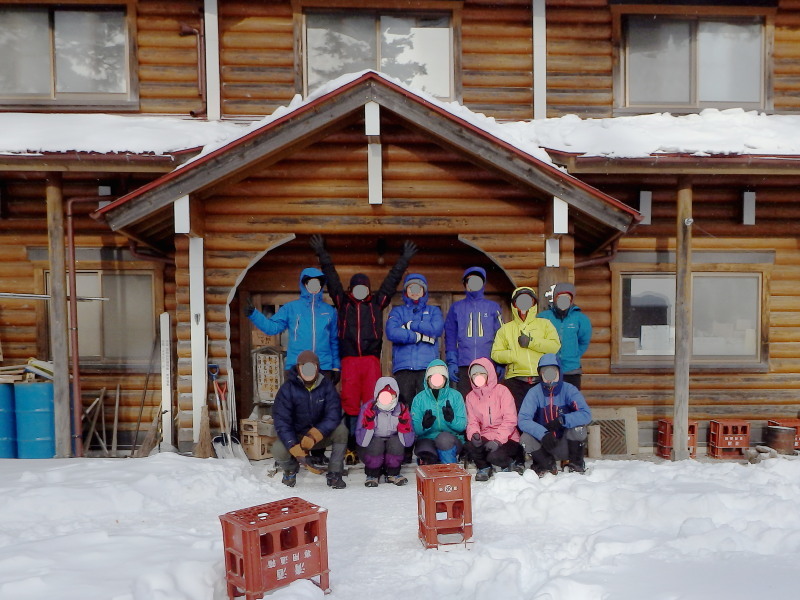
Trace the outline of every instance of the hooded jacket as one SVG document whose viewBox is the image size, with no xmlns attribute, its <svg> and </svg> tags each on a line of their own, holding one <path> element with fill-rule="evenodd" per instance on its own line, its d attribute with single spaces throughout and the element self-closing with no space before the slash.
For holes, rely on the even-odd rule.
<svg viewBox="0 0 800 600">
<path fill-rule="evenodd" d="M 319 373 L 310 391 L 297 373 L 297 365 L 290 369 L 291 374 L 278 390 L 272 410 L 273 421 L 278 437 L 287 449 L 295 445 L 310 428 L 315 427 L 326 437 L 334 431 L 341 421 L 342 417 L 341 402 L 335 387 L 329 379 Z"/>
<path fill-rule="evenodd" d="M 529 434 L 540 441 L 547 431 L 545 425 L 561 415 L 563 422 L 563 426 L 568 429 L 589 424 L 592 418 L 591 411 L 586 402 L 584 397 L 578 388 L 560 378 L 554 385 L 548 385 L 542 382 L 530 389 L 524 398 L 520 411 L 518 425 L 521 431 Z M 561 371 L 561 366 L 555 354 L 545 354 L 539 362 L 539 369 L 545 366 L 552 365 L 557 366 Z"/>
<path fill-rule="evenodd" d="M 253 311 L 249 317 L 252 323 L 260 330 L 268 335 L 276 335 L 288 329 L 288 339 L 285 364 L 287 370 L 296 364 L 299 353 L 305 350 L 311 350 L 318 356 L 321 370 L 340 369 L 339 344 L 335 308 L 322 300 L 322 290 L 312 295 L 303 284 L 305 278 L 324 278 L 323 272 L 315 268 L 302 269 L 299 279 L 300 298 L 284 304 L 272 317 L 267 318 L 258 310 Z"/>
<path fill-rule="evenodd" d="M 511 303 L 512 321 L 504 324 L 497 332 L 491 352 L 491 358 L 497 363 L 507 365 L 506 378 L 534 376 L 538 375 L 537 366 L 540 358 L 545 354 L 558 352 L 561 346 L 557 332 L 552 323 L 545 319 L 541 319 L 536 316 L 536 306 L 531 307 L 523 320 L 517 308 Z M 529 347 L 523 349 L 518 342 L 518 337 L 523 333 L 527 334 L 531 339 Z M 515 290 L 513 296 L 522 291 L 529 292 L 535 297 L 535 291 L 529 287 L 520 287 Z"/>
<path fill-rule="evenodd" d="M 446 354 L 456 353 L 457 366 L 467 366 L 475 359 L 481 357 L 489 357 L 496 332 L 502 325 L 502 314 L 499 304 L 484 297 L 484 288 L 476 291 L 466 291 L 466 297 L 453 303 L 448 312 L 444 328 Z M 472 267 L 465 270 L 462 280 L 472 273 L 478 273 L 486 282 L 486 271 L 480 267 Z"/>
<path fill-rule="evenodd" d="M 412 404 L 411 415 L 414 430 L 418 439 L 435 439 L 440 433 L 445 432 L 451 433 L 463 442 L 467 421 L 466 410 L 463 398 L 457 390 L 449 386 L 449 378 L 445 374 L 445 386 L 439 390 L 433 390 L 429 387 L 428 380 L 430 368 L 438 365 L 444 367 L 444 373 L 447 372 L 446 362 L 435 358 L 429 365 L 424 377 L 424 389 L 415 396 Z M 431 427 L 426 429 L 422 425 L 423 416 L 427 410 L 431 410 L 435 420 Z M 448 402 L 454 410 L 454 416 L 452 422 L 445 421 L 442 410 Z"/>
<path fill-rule="evenodd" d="M 553 306 L 539 314 L 539 318 L 546 319 L 553 324 L 559 336 L 561 347 L 558 353 L 565 374 L 581 373 L 581 358 L 590 344 L 592 332 L 591 322 L 578 306 L 572 305 L 565 313 Z"/>
<path fill-rule="evenodd" d="M 402 433 L 397 430 L 400 417 L 411 419 L 408 407 L 399 400 L 391 411 L 386 411 L 378 407 L 377 402 L 373 400 L 362 405 L 356 424 L 355 437 L 357 444 L 362 447 L 368 446 L 373 437 L 381 437 L 386 438 L 396 435 L 404 447 L 410 447 L 414 444 L 415 436 L 413 429 L 408 433 Z M 380 377 L 376 383 L 372 399 L 377 399 L 379 392 L 389 385 L 399 399 L 399 388 L 395 379 L 390 377 Z M 363 425 L 363 417 L 368 406 L 374 406 L 376 414 L 374 429 L 366 429 Z"/>
<path fill-rule="evenodd" d="M 443 333 L 444 321 L 440 308 L 436 306 L 428 306 L 427 280 L 423 275 L 412 273 L 405 277 L 403 287 L 412 279 L 419 279 L 425 283 L 425 293 L 416 304 L 403 292 L 403 304 L 392 308 L 386 323 L 387 338 L 392 342 L 392 369 L 394 373 L 400 370 L 425 370 L 432 360 L 439 357 L 439 337 Z M 417 333 L 434 338 L 433 344 L 417 340 Z"/>
<path fill-rule="evenodd" d="M 488 440 L 492 440 L 504 444 L 510 440 L 519 441 L 519 433 L 517 429 L 517 416 L 516 405 L 512 394 L 504 385 L 499 384 L 493 363 L 487 358 L 478 358 L 470 364 L 470 368 L 477 363 L 487 370 L 487 383 L 483 387 L 477 388 L 470 378 L 472 389 L 466 396 L 466 406 L 467 418 L 466 437 L 469 441 L 475 433 Z"/>
<path fill-rule="evenodd" d="M 338 314 L 338 331 L 341 357 L 370 356 L 380 357 L 383 339 L 383 311 L 390 303 L 404 272 L 408 266 L 410 260 L 401 256 L 389 272 L 377 291 L 371 291 L 370 295 L 362 300 L 357 300 L 343 286 L 329 254 L 324 250 L 319 256 L 320 266 L 325 275 L 329 294 Z"/>
</svg>

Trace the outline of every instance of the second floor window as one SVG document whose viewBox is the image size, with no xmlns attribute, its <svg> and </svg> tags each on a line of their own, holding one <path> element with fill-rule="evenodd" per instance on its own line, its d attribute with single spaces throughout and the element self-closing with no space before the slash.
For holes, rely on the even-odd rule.
<svg viewBox="0 0 800 600">
<path fill-rule="evenodd" d="M 128 100 L 130 92 L 129 46 L 125 11 L 119 7 L 105 10 L 41 7 L 6 7 L 0 9 L 0 94 L 2 103 L 56 103 L 60 104 L 115 103 Z"/>
<path fill-rule="evenodd" d="M 661 108 L 695 110 L 707 107 L 723 107 L 764 108 L 765 57 L 764 22 L 763 17 L 701 18 L 686 18 L 668 15 L 627 15 L 623 22 L 623 56 L 624 107 L 657 107 Z"/>
<path fill-rule="evenodd" d="M 420 15 L 396 14 L 355 14 L 312 12 L 305 15 L 305 80 L 307 92 L 312 92 L 324 83 L 343 74 L 372 69 L 393 77 L 414 88 L 443 99 L 453 98 L 453 48 L 450 16 L 441 14 Z"/>
</svg>

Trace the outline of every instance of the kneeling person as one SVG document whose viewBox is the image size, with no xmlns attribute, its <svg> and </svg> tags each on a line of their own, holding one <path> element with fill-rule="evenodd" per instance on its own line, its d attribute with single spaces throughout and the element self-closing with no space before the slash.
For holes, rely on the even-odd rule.
<svg viewBox="0 0 800 600">
<path fill-rule="evenodd" d="M 373 396 L 374 400 L 362 405 L 357 421 L 355 434 L 356 442 L 361 449 L 360 456 L 365 468 L 366 480 L 364 484 L 368 487 L 377 487 L 382 470 L 385 470 L 386 482 L 401 485 L 407 484 L 407 479 L 400 474 L 405 449 L 413 446 L 415 435 L 412 428 L 410 412 L 406 405 L 399 402 L 399 386 L 393 377 L 380 377 L 376 383 Z"/>
<path fill-rule="evenodd" d="M 560 364 L 555 354 L 546 354 L 539 359 L 538 370 L 541 382 L 526 393 L 521 407 L 518 426 L 522 432 L 520 441 L 526 453 L 530 453 L 533 459 L 532 467 L 540 477 L 548 473 L 557 474 L 556 461 L 568 459 L 565 469 L 581 473 L 585 471 L 584 455 L 585 443 L 588 431 L 586 426 L 591 422 L 591 412 L 581 392 L 573 385 L 563 380 Z"/>
<path fill-rule="evenodd" d="M 297 473 L 301 464 L 311 471 L 321 473 L 307 460 L 311 449 L 322 449 L 332 446 L 327 475 L 327 484 L 337 490 L 347 486 L 342 479 L 344 454 L 346 448 L 348 433 L 342 422 L 341 400 L 333 383 L 321 374 L 319 359 L 312 351 L 302 351 L 298 357 L 297 364 L 290 369 L 290 376 L 281 386 L 276 396 L 272 411 L 273 419 L 278 438 L 272 445 L 272 453 L 278 466 L 283 470 L 282 483 L 294 488 Z"/>
</svg>

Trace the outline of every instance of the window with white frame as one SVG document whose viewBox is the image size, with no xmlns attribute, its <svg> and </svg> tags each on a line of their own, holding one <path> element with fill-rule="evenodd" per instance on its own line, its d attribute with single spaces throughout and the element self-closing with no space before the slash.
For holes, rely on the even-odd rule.
<svg viewBox="0 0 800 600">
<path fill-rule="evenodd" d="M 668 14 L 628 14 L 621 17 L 621 71 L 617 80 L 623 86 L 623 93 L 618 94 L 618 106 L 649 109 L 656 107 L 690 111 L 708 107 L 724 107 L 765 108 L 766 54 L 766 17 L 741 15 L 728 17 L 688 16 Z"/>
<path fill-rule="evenodd" d="M 76 272 L 77 296 L 87 298 L 107 298 L 107 300 L 90 300 L 77 302 L 78 324 L 78 342 L 81 361 L 110 364 L 145 363 L 150 359 L 156 332 L 154 294 L 154 277 L 152 272 L 123 271 L 82 270 Z M 47 274 L 47 284 L 49 290 L 49 274 Z"/>
<path fill-rule="evenodd" d="M 366 13 L 309 11 L 305 15 L 304 49 L 305 63 L 305 86 L 308 94 L 327 82 L 344 74 L 370 69 L 379 71 L 397 79 L 409 86 L 443 99 L 451 99 L 454 94 L 454 69 L 452 23 L 451 15 L 444 13 Z"/>
<path fill-rule="evenodd" d="M 762 291 L 762 274 L 758 272 L 697 272 L 692 274 L 692 364 L 697 365 L 705 363 L 757 363 L 761 361 L 761 341 L 763 310 L 761 305 Z M 675 349 L 675 302 L 676 280 L 673 272 L 624 272 L 619 274 L 618 364 L 645 364 L 672 363 Z"/>
<path fill-rule="evenodd" d="M 131 52 L 125 6 L 93 7 L 63 5 L 42 6 L 16 4 L 0 6 L 0 102 L 7 104 L 122 104 L 131 100 L 132 90 L 130 59 Z"/>
</svg>

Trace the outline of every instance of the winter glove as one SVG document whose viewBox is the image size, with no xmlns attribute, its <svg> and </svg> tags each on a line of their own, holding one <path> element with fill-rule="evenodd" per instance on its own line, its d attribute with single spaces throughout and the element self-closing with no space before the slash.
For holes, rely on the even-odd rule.
<svg viewBox="0 0 800 600">
<path fill-rule="evenodd" d="M 341 379 L 341 372 L 339 369 L 335 369 L 331 371 L 330 378 L 334 386 L 339 384 L 339 383 Z"/>
<path fill-rule="evenodd" d="M 506 369 L 506 365 L 495 364 L 495 369 L 497 376 L 498 380 L 502 380 L 504 377 Z"/>
<path fill-rule="evenodd" d="M 475 448 L 480 448 L 483 444 L 483 440 L 480 435 L 480 434 L 476 432 L 472 436 L 470 440 L 472 444 Z"/>
<path fill-rule="evenodd" d="M 300 445 L 303 450 L 308 451 L 310 450 L 325 437 L 323 435 L 317 428 L 313 427 L 304 435 L 300 442 Z"/>
<path fill-rule="evenodd" d="M 246 300 L 245 312 L 246 316 L 250 317 L 255 310 L 255 308 L 252 302 L 252 299 L 248 296 Z"/>
<path fill-rule="evenodd" d="M 528 348 L 530 343 L 531 339 L 527 334 L 523 333 L 518 336 L 518 343 L 520 347 L 524 348 Z"/>
<path fill-rule="evenodd" d="M 429 409 L 425 411 L 422 420 L 422 427 L 425 429 L 429 429 L 434 423 L 436 419 L 432 412 L 433 411 Z"/>
<path fill-rule="evenodd" d="M 560 416 L 548 422 L 545 426 L 547 430 L 552 432 L 557 435 L 564 429 L 562 416 Z"/>
<path fill-rule="evenodd" d="M 418 333 L 419 337 L 418 341 L 421 341 L 422 343 L 435 344 L 435 338 L 428 336 L 419 334 Z"/>
<path fill-rule="evenodd" d="M 446 360 L 448 371 L 450 381 L 454 383 L 459 383 L 458 371 L 457 356 L 456 352 L 446 352 Z"/>
<path fill-rule="evenodd" d="M 325 252 L 325 245 L 323 237 L 320 235 L 316 234 L 312 235 L 309 241 L 309 244 L 314 252 L 319 255 Z"/>
<path fill-rule="evenodd" d="M 442 414 L 446 422 L 452 422 L 454 418 L 454 411 L 451 404 L 449 400 L 447 400 L 445 405 L 442 409 Z"/>
<path fill-rule="evenodd" d="M 410 415 L 407 407 L 403 406 L 401 410 L 400 414 L 398 418 L 398 423 L 397 432 L 406 434 L 411 433 L 412 429 L 410 421 Z"/>
<path fill-rule="evenodd" d="M 400 327 L 407 330 L 411 330 L 412 321 L 409 321 L 405 323 Z"/>
<path fill-rule="evenodd" d="M 417 253 L 418 249 L 417 245 L 413 242 L 409 240 L 406 240 L 403 245 L 403 249 L 401 255 L 405 260 L 410 261 L 413 256 Z"/>
<path fill-rule="evenodd" d="M 368 406 L 365 410 L 363 415 L 362 424 L 365 429 L 374 429 L 375 426 L 376 410 L 375 404 L 373 403 Z"/>
<path fill-rule="evenodd" d="M 307 456 L 307 452 L 303 450 L 300 444 L 296 444 L 290 448 L 289 451 L 292 456 L 296 458 L 303 458 Z"/>
<path fill-rule="evenodd" d="M 485 443 L 484 447 L 487 453 L 487 454 L 493 452 L 499 448 L 500 446 L 499 442 L 495 441 L 496 440 L 492 440 Z"/>
<path fill-rule="evenodd" d="M 552 431 L 548 431 L 541 439 L 541 445 L 548 453 L 552 454 L 556 447 L 558 443 L 558 439 Z"/>
</svg>

